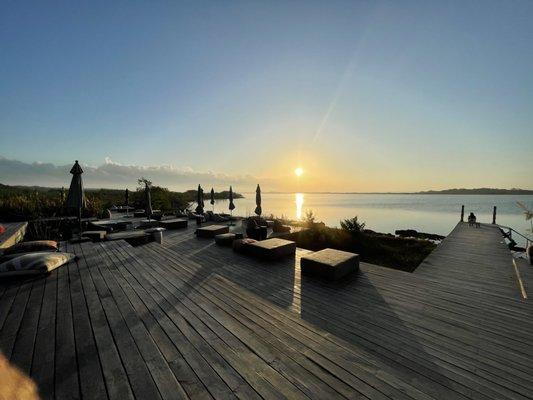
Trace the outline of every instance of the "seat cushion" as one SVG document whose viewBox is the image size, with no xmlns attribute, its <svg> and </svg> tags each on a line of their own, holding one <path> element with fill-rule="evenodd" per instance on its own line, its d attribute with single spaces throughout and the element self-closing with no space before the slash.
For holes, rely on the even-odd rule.
<svg viewBox="0 0 533 400">
<path fill-rule="evenodd" d="M 57 251 L 58 245 L 56 241 L 46 240 L 40 240 L 36 241 L 21 242 L 16 244 L 4 250 L 4 255 L 14 254 L 34 252 L 43 251 Z"/>
<path fill-rule="evenodd" d="M 0 264 L 0 278 L 19 275 L 31 275 L 47 273 L 67 263 L 75 258 L 75 255 L 70 253 L 54 252 L 37 252 L 22 255 Z"/>
</svg>

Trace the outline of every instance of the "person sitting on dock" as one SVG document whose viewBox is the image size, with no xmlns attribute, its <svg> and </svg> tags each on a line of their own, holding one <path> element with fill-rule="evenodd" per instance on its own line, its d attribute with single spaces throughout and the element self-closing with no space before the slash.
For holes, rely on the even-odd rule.
<svg viewBox="0 0 533 400">
<path fill-rule="evenodd" d="M 472 211 L 468 217 L 468 220 L 469 226 L 474 226 L 479 227 L 480 225 L 480 224 L 476 222 L 476 217 Z"/>
</svg>

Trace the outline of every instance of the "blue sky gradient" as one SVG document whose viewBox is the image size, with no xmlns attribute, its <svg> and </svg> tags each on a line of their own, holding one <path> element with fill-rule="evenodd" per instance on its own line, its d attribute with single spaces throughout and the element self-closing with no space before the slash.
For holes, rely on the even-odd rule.
<svg viewBox="0 0 533 400">
<path fill-rule="evenodd" d="M 102 165 L 106 157 L 129 166 L 171 166 L 232 175 L 250 175 L 274 190 L 317 190 L 396 191 L 458 187 L 532 187 L 533 84 L 533 1 L 435 2 L 429 1 L 269 2 L 3 2 L 0 13 L 0 156 L 28 163 L 37 161 L 65 165 L 76 159 L 90 165 Z M 293 169 L 300 164 L 306 172 L 297 183 Z"/>
</svg>

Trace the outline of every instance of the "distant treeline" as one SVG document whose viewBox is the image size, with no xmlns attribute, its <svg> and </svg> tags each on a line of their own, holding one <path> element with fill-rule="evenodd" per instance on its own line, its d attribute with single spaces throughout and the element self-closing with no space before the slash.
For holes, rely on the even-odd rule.
<svg viewBox="0 0 533 400">
<path fill-rule="evenodd" d="M 37 187 L 39 186 L 11 186 L 0 184 L 0 220 L 9 221 L 32 220 L 39 218 L 45 218 L 66 215 L 70 212 L 63 207 L 69 189 Z M 151 186 L 152 209 L 158 209 L 167 213 L 188 208 L 190 204 L 196 201 L 197 190 L 190 190 L 183 192 L 174 192 L 160 186 Z M 114 205 L 125 205 L 125 190 L 109 189 L 86 189 L 87 207 L 83 212 L 86 217 L 98 216 Z M 139 186 L 136 191 L 130 191 L 129 200 L 130 206 L 137 208 L 144 208 L 144 188 Z M 215 200 L 228 199 L 229 191 L 215 192 Z M 211 194 L 205 189 L 204 200 L 207 206 Z M 234 193 L 234 198 L 242 198 L 242 194 Z"/>
<path fill-rule="evenodd" d="M 468 194 L 477 195 L 533 195 L 533 190 L 520 189 L 516 188 L 510 189 L 484 188 L 478 188 L 470 189 L 461 188 L 457 189 L 434 190 L 417 192 L 416 194 L 433 194 L 470 195 Z"/>
</svg>

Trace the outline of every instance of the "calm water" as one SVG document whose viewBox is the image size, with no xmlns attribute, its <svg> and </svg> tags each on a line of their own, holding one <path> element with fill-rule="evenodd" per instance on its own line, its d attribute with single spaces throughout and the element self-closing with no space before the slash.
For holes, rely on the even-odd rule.
<svg viewBox="0 0 533 400">
<path fill-rule="evenodd" d="M 529 221 L 525 221 L 523 211 L 515 204 L 518 200 L 533 209 L 533 196 L 493 195 L 394 195 L 372 194 L 296 194 L 262 194 L 263 214 L 279 216 L 295 219 L 303 217 L 307 210 L 312 210 L 319 220 L 330 226 L 338 226 L 341 219 L 357 216 L 366 223 L 367 228 L 378 231 L 394 233 L 395 229 L 406 229 L 410 228 L 425 232 L 447 235 L 459 220 L 461 205 L 465 204 L 465 217 L 470 212 L 474 212 L 480 222 L 492 222 L 492 210 L 494 205 L 498 207 L 497 223 L 512 227 L 524 234 L 529 227 Z M 247 193 L 245 198 L 235 200 L 235 215 L 247 216 L 253 214 L 255 207 L 255 193 Z M 227 212 L 227 201 L 219 201 L 215 206 L 217 212 Z"/>
</svg>

